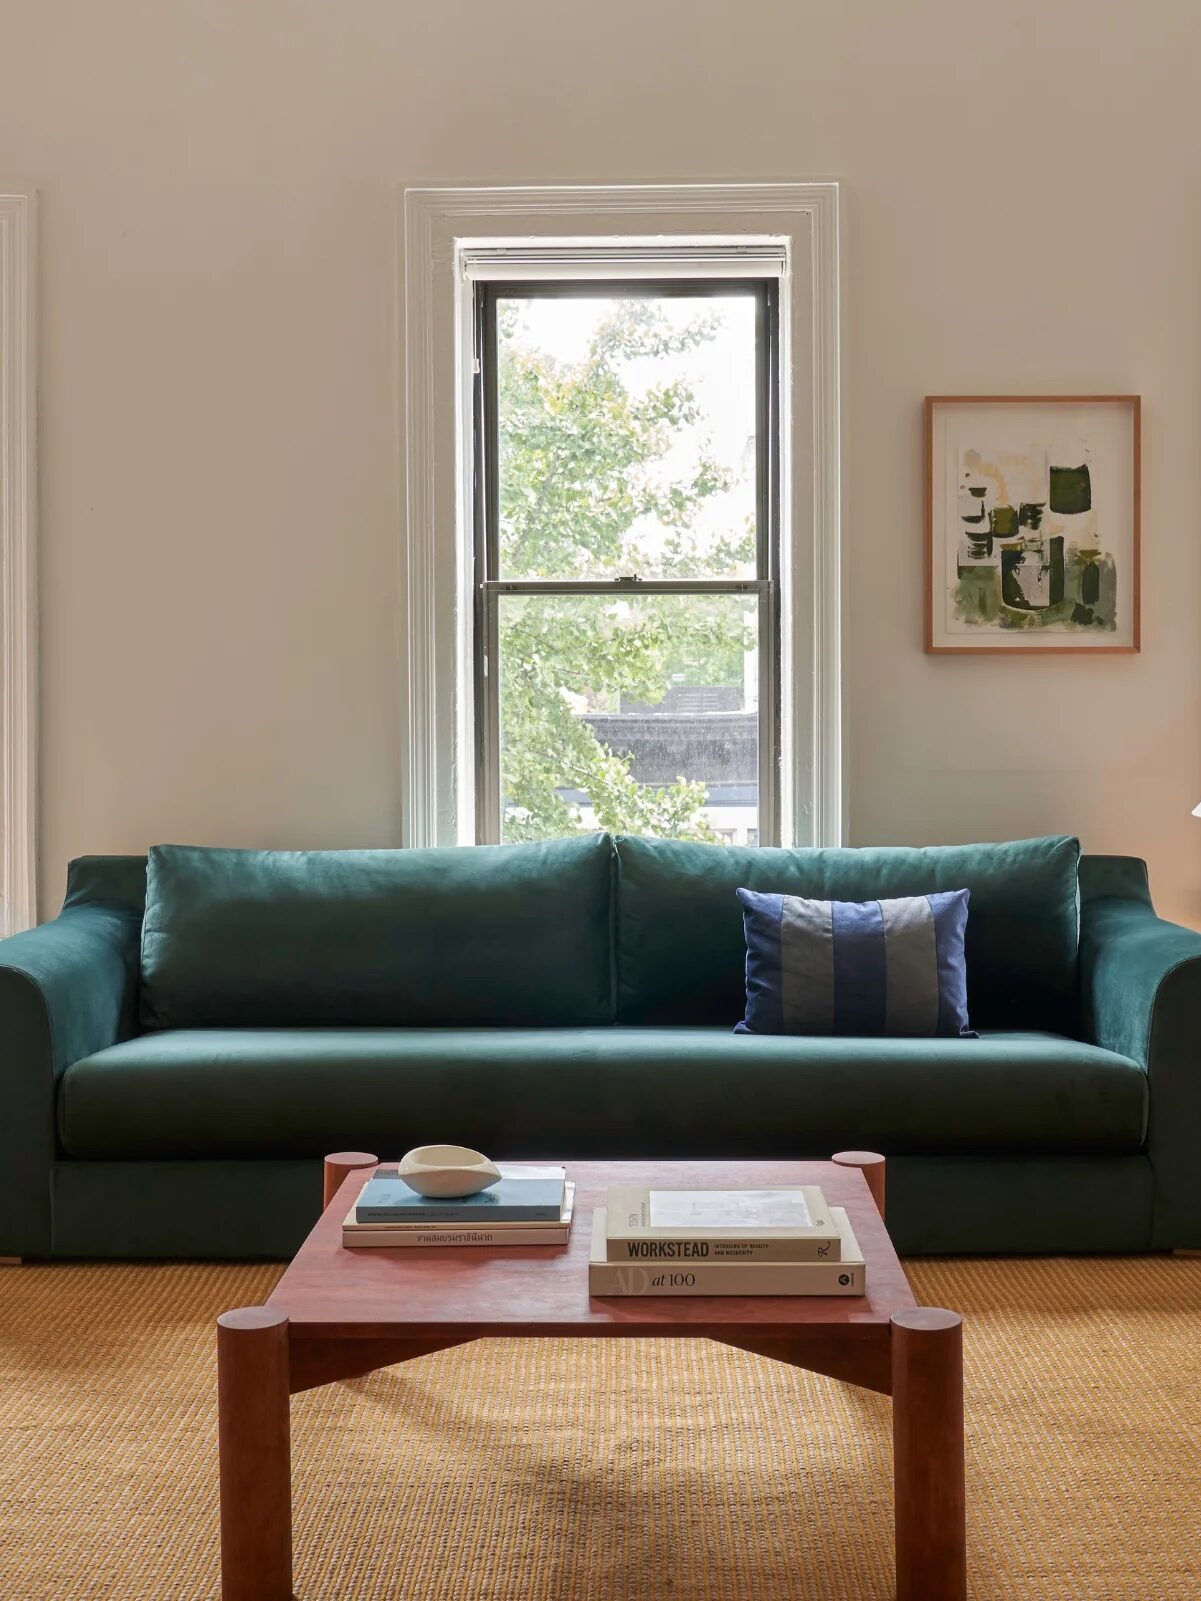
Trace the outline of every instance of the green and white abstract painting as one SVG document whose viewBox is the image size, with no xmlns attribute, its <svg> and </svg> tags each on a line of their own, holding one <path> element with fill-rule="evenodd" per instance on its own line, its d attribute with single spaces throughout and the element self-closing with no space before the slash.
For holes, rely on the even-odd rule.
<svg viewBox="0 0 1201 1601">
<path fill-rule="evenodd" d="M 1130 398 L 1041 401 L 936 397 L 928 402 L 929 474 L 928 538 L 930 545 L 927 648 L 933 650 L 1138 649 L 1137 402 Z"/>
</svg>

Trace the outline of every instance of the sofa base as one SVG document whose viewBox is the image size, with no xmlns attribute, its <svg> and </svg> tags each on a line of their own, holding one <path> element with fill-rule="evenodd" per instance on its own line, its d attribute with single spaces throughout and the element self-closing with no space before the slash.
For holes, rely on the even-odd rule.
<svg viewBox="0 0 1201 1601">
<path fill-rule="evenodd" d="M 888 1161 L 887 1219 L 890 1233 L 901 1255 L 971 1255 L 1139 1253 L 1152 1249 L 1153 1171 L 1149 1157 L 1139 1154 L 1126 1157 L 986 1158 L 897 1157 Z"/>
<path fill-rule="evenodd" d="M 320 1215 L 322 1198 L 322 1163 L 318 1160 L 250 1160 L 246 1161 L 58 1162 L 53 1169 L 53 1253 L 54 1257 L 278 1260 L 291 1258 Z"/>
<path fill-rule="evenodd" d="M 319 1160 L 256 1161 L 58 1162 L 53 1169 L 53 1257 L 62 1258 L 286 1259 L 292 1256 L 320 1214 L 323 1166 Z M 908 1256 L 985 1254 L 1143 1252 L 1152 1246 L 1152 1169 L 1147 1156 L 1070 1158 L 892 1158 L 888 1167 L 888 1226 L 900 1253 Z"/>
</svg>

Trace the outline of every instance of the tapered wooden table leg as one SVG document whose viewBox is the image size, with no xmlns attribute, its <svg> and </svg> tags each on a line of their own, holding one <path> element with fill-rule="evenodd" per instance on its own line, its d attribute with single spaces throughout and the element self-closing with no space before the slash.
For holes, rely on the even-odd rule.
<svg viewBox="0 0 1201 1601">
<path fill-rule="evenodd" d="M 966 1601 L 966 1567 L 962 1353 L 962 1319 L 952 1311 L 916 1307 L 891 1317 L 897 1601 Z"/>
<path fill-rule="evenodd" d="M 884 1156 L 877 1153 L 864 1151 L 845 1151 L 834 1154 L 831 1159 L 836 1165 L 859 1168 L 863 1174 L 881 1217 L 885 1216 L 885 1187 L 886 1161 Z"/>
<path fill-rule="evenodd" d="M 288 1316 L 263 1306 L 230 1311 L 219 1316 L 217 1337 L 222 1593 L 223 1601 L 292 1601 Z"/>
<path fill-rule="evenodd" d="M 323 1210 L 329 1206 L 330 1202 L 350 1172 L 362 1169 L 373 1168 L 379 1164 L 376 1156 L 361 1152 L 340 1152 L 327 1155 L 324 1160 L 323 1179 Z"/>
</svg>

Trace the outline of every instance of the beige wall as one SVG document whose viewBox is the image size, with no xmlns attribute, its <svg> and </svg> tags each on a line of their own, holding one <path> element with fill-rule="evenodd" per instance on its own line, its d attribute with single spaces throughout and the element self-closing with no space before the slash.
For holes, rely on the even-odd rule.
<svg viewBox="0 0 1201 1601">
<path fill-rule="evenodd" d="M 398 826 L 394 207 L 398 185 L 415 182 L 637 181 L 835 177 L 844 183 L 848 755 L 852 841 L 939 841 L 1078 829 L 1088 849 L 1147 854 L 1162 907 L 1201 922 L 1201 826 L 1187 815 L 1201 795 L 1198 446 L 1201 424 L 1201 8 L 1176 0 L 609 0 L 599 7 L 562 0 L 76 0 L 0 0 L 0 179 L 42 191 L 42 841 L 45 907 L 58 901 L 66 858 L 82 851 L 140 850 L 155 839 L 325 845 L 395 842 Z M 925 658 L 920 649 L 920 398 L 925 391 L 1138 390 L 1145 396 L 1144 652 L 1138 659 L 968 661 Z"/>
</svg>

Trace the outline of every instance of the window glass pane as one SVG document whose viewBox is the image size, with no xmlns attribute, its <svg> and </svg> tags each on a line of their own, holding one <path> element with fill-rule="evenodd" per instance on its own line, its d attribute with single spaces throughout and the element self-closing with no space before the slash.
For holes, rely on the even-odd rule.
<svg viewBox="0 0 1201 1601">
<path fill-rule="evenodd" d="M 594 829 L 741 844 L 758 841 L 758 666 L 756 602 L 745 595 L 498 596 L 501 838 L 512 841 L 560 836 Z"/>
<path fill-rule="evenodd" d="M 729 292 L 710 295 L 501 297 L 497 298 L 498 573 L 503 578 L 755 576 L 756 460 L 756 296 Z"/>
</svg>

